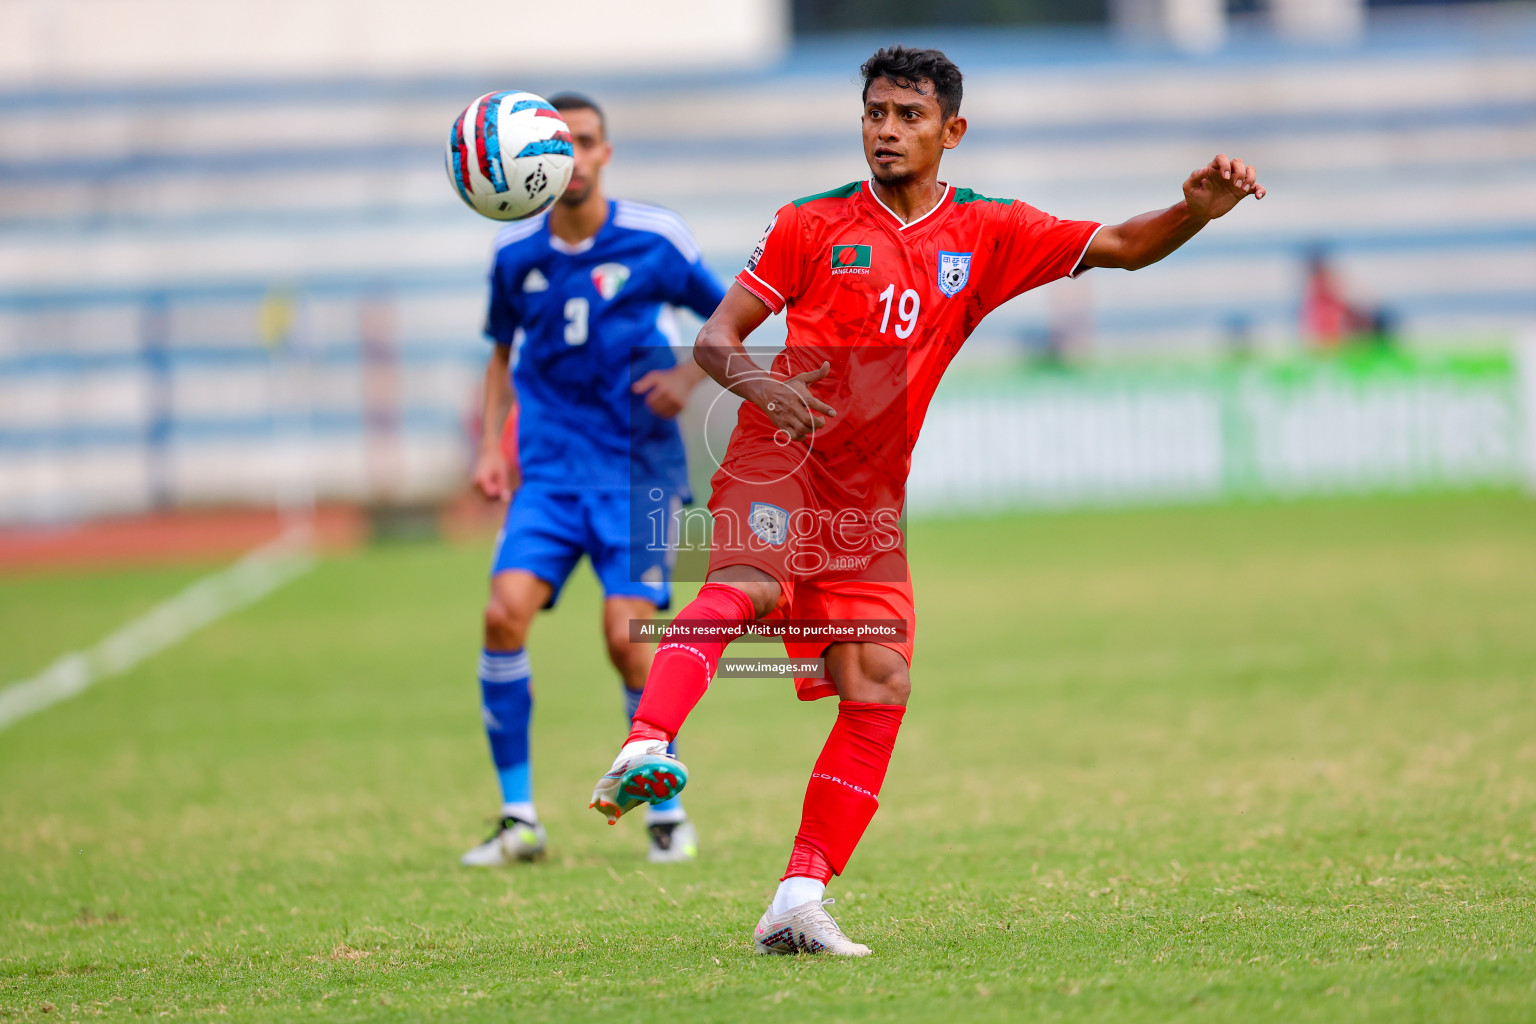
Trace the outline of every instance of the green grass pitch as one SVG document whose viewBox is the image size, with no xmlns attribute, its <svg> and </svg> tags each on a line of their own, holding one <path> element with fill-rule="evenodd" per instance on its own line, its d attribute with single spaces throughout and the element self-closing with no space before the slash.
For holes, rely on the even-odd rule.
<svg viewBox="0 0 1536 1024">
<path fill-rule="evenodd" d="M 787 856 L 807 774 L 835 709 L 796 702 L 786 682 L 718 682 L 681 737 L 704 854 L 698 865 L 650 867 L 637 822 L 607 827 L 585 802 L 622 733 L 619 688 L 600 652 L 595 586 L 585 570 L 534 632 L 536 784 L 553 854 L 534 867 L 472 872 L 456 865 L 497 805 L 473 681 L 486 546 L 404 545 L 339 558 L 117 679 L 0 732 L 0 1021 L 111 1018 L 630 1020 L 1532 1021 L 1536 1004 L 1536 502 L 1495 494 L 917 523 L 910 533 L 920 617 L 912 705 L 875 822 L 834 894 L 841 924 L 876 953 L 865 961 L 754 957 L 748 937 Z M 145 609 L 199 574 L 197 569 L 21 577 L 0 584 L 0 683 L 15 682 Z"/>
</svg>

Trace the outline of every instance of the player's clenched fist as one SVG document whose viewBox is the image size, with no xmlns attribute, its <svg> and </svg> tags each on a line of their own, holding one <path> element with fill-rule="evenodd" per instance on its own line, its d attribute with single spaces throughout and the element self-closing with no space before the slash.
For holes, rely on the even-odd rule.
<svg viewBox="0 0 1536 1024">
<path fill-rule="evenodd" d="M 1209 164 L 1193 172 L 1182 187 L 1190 212 L 1207 220 L 1221 217 L 1249 194 L 1260 200 L 1266 195 L 1266 188 L 1257 181 L 1256 168 L 1235 157 L 1218 154 Z"/>
<path fill-rule="evenodd" d="M 647 405 L 656 415 L 674 419 L 684 408 L 697 377 L 685 373 L 682 366 L 664 370 L 652 370 L 643 375 L 632 387 L 633 392 L 644 396 Z"/>
<path fill-rule="evenodd" d="M 477 459 L 473 480 L 474 487 L 489 501 L 509 501 L 516 482 L 505 458 L 499 450 L 486 449 L 481 451 Z"/>
<path fill-rule="evenodd" d="M 760 378 L 758 388 L 754 389 L 752 399 L 765 413 L 776 428 L 784 431 L 792 441 L 804 440 L 825 425 L 825 420 L 815 415 L 836 416 L 835 410 L 812 393 L 808 386 L 825 378 L 830 371 L 830 362 L 824 362 L 820 367 L 794 376 L 782 381 L 771 378 Z"/>
</svg>

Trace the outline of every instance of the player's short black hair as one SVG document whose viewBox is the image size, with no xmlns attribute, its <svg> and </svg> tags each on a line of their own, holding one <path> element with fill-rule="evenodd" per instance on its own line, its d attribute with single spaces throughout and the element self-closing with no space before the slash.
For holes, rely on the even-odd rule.
<svg viewBox="0 0 1536 1024">
<path fill-rule="evenodd" d="M 946 119 L 959 113 L 963 92 L 963 77 L 959 68 L 941 51 L 934 49 L 911 49 L 898 45 L 880 49 L 861 66 L 863 81 L 863 97 L 866 101 L 871 82 L 883 76 L 902 88 L 916 88 L 918 82 L 924 79 L 931 81 L 943 115 Z"/>
<path fill-rule="evenodd" d="M 582 94 L 568 91 L 557 94 L 549 98 L 549 102 L 556 110 L 561 112 L 580 109 L 591 110 L 598 118 L 603 136 L 606 140 L 606 119 L 603 111 L 592 99 Z"/>
</svg>

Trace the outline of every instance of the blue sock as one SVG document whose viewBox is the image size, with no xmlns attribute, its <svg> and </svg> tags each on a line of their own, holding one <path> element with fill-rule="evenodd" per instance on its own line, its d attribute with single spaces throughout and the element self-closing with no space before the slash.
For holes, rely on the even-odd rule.
<svg viewBox="0 0 1536 1024">
<path fill-rule="evenodd" d="M 682 803 L 680 797 L 674 797 L 666 801 L 651 806 L 646 813 L 649 820 L 659 817 L 681 819 Z M 621 685 L 624 696 L 627 722 L 632 722 L 637 711 L 643 691 L 637 691 Z M 676 745 L 675 740 L 668 747 L 668 753 L 676 757 Z"/>
<path fill-rule="evenodd" d="M 482 651 L 479 668 L 484 721 L 491 751 L 502 789 L 505 813 L 518 812 L 518 818 L 532 815 L 532 781 L 529 760 L 529 730 L 532 708 L 531 673 L 528 656 L 523 649 L 507 652 L 487 650 Z"/>
</svg>

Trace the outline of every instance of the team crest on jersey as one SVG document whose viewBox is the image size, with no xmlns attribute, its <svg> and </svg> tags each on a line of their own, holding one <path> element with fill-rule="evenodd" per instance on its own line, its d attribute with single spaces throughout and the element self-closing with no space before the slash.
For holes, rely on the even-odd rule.
<svg viewBox="0 0 1536 1024">
<path fill-rule="evenodd" d="M 964 288 L 968 282 L 969 271 L 973 253 L 962 253 L 938 251 L 938 286 L 945 295 L 951 297 Z"/>
<path fill-rule="evenodd" d="M 628 267 L 619 263 L 604 263 L 591 270 L 591 277 L 597 291 L 604 300 L 611 300 L 625 284 L 631 275 Z"/>
<path fill-rule="evenodd" d="M 523 293 L 531 293 L 547 291 L 549 287 L 548 278 L 536 267 L 529 271 L 523 280 L 522 289 Z"/>
<path fill-rule="evenodd" d="M 749 523 L 754 533 L 767 543 L 776 546 L 783 545 L 787 537 L 789 515 L 785 509 L 765 502 L 752 502 L 749 512 Z"/>
</svg>

